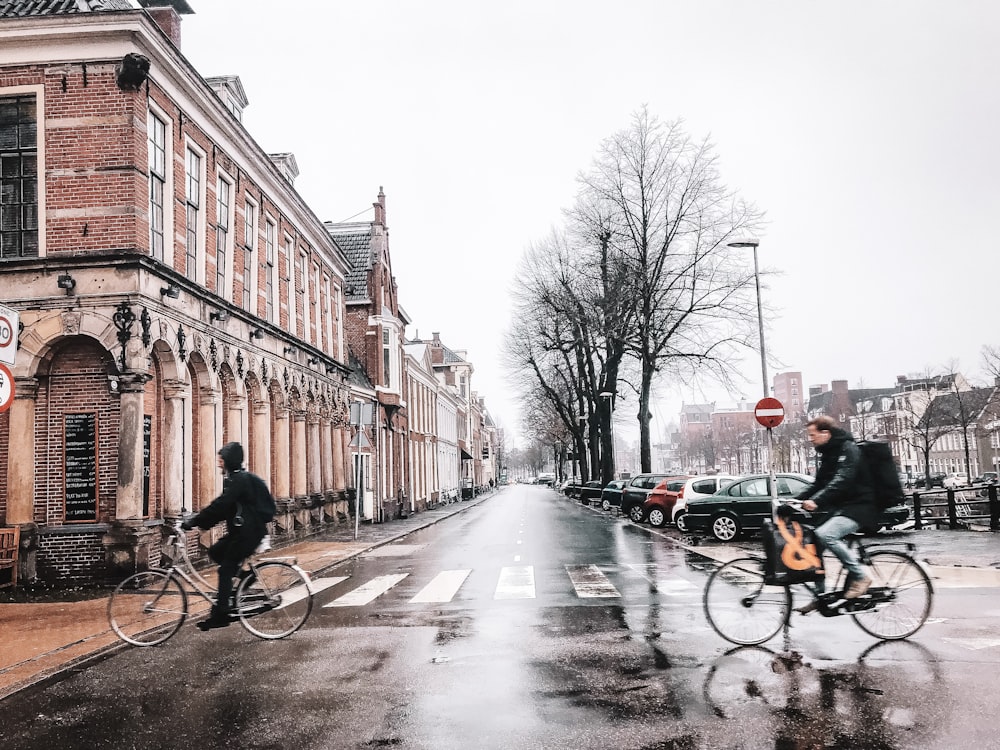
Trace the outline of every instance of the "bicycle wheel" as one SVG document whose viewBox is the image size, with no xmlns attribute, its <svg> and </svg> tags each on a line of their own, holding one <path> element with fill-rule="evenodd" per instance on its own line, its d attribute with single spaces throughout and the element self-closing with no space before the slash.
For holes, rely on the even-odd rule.
<svg viewBox="0 0 1000 750">
<path fill-rule="evenodd" d="M 152 646 L 166 641 L 180 628 L 187 616 L 187 596 L 179 580 L 168 572 L 154 569 L 134 574 L 120 583 L 112 594 L 108 606 L 108 617 L 112 630 L 125 641 L 136 646 Z"/>
<path fill-rule="evenodd" d="M 251 575 L 241 582 L 236 593 L 236 614 L 245 628 L 254 635 L 266 639 L 279 639 L 292 634 L 302 626 L 310 614 L 312 606 L 312 595 L 307 578 L 301 570 L 287 563 L 273 561 L 256 564 Z"/>
<path fill-rule="evenodd" d="M 788 619 L 792 598 L 790 590 L 784 586 L 765 585 L 764 561 L 757 558 L 738 558 L 723 565 L 711 575 L 706 586 L 703 601 L 706 616 L 713 629 L 724 639 L 739 645 L 755 645 L 765 642 L 779 632 Z"/>
<path fill-rule="evenodd" d="M 885 640 L 904 639 L 920 629 L 929 615 L 933 598 L 933 588 L 929 577 L 914 559 L 901 552 L 883 550 L 869 553 L 873 581 L 864 601 L 870 596 L 872 601 L 871 608 L 852 613 L 852 617 L 859 627 L 872 636 Z"/>
</svg>

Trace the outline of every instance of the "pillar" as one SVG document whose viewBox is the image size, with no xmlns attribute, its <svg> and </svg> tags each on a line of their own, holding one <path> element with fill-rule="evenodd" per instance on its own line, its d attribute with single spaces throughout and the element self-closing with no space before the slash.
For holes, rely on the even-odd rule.
<svg viewBox="0 0 1000 750">
<path fill-rule="evenodd" d="M 185 451 L 184 440 L 185 426 L 184 422 L 185 402 L 190 396 L 190 384 L 180 380 L 166 380 L 163 384 L 164 403 L 163 408 L 163 424 L 160 432 L 162 460 L 161 474 L 163 485 L 164 517 L 170 519 L 179 517 L 183 508 L 189 507 L 185 497 L 184 459 Z"/>
<path fill-rule="evenodd" d="M 275 443 L 273 447 L 272 456 L 274 463 L 274 486 L 271 491 L 276 499 L 287 501 L 291 496 L 289 463 L 290 453 L 290 414 L 288 409 L 284 407 L 275 407 L 273 416 L 275 427 L 274 431 Z"/>
<path fill-rule="evenodd" d="M 306 438 L 306 415 L 304 411 L 296 410 L 292 416 L 292 445 L 293 449 L 290 456 L 292 485 L 291 490 L 291 496 L 295 498 L 303 498 L 307 493 L 307 475 L 306 471 L 307 461 Z"/>
<path fill-rule="evenodd" d="M 15 398 L 9 410 L 9 439 L 7 465 L 7 524 L 20 526 L 20 538 L 18 556 L 18 581 L 33 582 L 37 577 L 38 534 L 33 512 L 35 489 L 35 417 L 38 382 L 33 378 L 14 378 Z"/>
</svg>

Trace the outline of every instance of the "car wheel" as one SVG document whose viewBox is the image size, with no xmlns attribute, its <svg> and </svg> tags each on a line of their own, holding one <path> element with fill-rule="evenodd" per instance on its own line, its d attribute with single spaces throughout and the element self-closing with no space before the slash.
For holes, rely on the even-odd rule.
<svg viewBox="0 0 1000 750">
<path fill-rule="evenodd" d="M 643 509 L 641 505 L 635 505 L 630 508 L 629 513 L 629 517 L 633 522 L 638 523 L 642 523 L 645 519 L 645 515 Z"/>
<path fill-rule="evenodd" d="M 685 533 L 689 531 L 686 519 L 686 511 L 681 511 L 674 520 L 678 530 Z"/>
<path fill-rule="evenodd" d="M 612 507 L 610 501 L 607 499 L 603 499 L 601 504 L 603 512 L 604 511 L 610 511 L 611 507 Z"/>
<path fill-rule="evenodd" d="M 711 526 L 711 530 L 713 535 L 717 540 L 725 542 L 731 541 L 739 535 L 740 531 L 740 526 L 738 521 L 734 516 L 727 514 L 722 514 L 713 519 Z"/>
<path fill-rule="evenodd" d="M 660 528 L 666 524 L 666 514 L 661 508 L 654 508 L 649 512 L 648 517 L 649 522 L 653 527 Z"/>
</svg>

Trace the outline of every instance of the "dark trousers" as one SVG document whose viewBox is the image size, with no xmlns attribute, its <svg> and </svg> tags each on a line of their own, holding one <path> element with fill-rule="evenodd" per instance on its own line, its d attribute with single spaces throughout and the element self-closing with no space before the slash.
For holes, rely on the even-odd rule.
<svg viewBox="0 0 1000 750">
<path fill-rule="evenodd" d="M 239 539 L 226 535 L 209 548 L 209 557 L 218 564 L 217 602 L 212 614 L 226 615 L 230 609 L 230 600 L 233 590 L 233 580 L 236 576 L 243 561 L 246 557 Z"/>
</svg>

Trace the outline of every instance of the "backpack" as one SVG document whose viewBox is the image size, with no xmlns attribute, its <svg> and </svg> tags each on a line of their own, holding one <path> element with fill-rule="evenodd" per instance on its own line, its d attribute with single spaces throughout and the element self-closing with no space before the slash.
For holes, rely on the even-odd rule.
<svg viewBox="0 0 1000 750">
<path fill-rule="evenodd" d="M 868 472 L 869 482 L 874 495 L 876 504 L 881 510 L 904 503 L 906 498 L 900 481 L 897 467 L 888 443 L 873 441 L 858 441 L 857 444 Z"/>
</svg>

